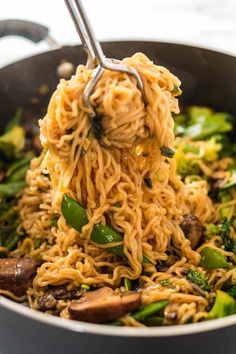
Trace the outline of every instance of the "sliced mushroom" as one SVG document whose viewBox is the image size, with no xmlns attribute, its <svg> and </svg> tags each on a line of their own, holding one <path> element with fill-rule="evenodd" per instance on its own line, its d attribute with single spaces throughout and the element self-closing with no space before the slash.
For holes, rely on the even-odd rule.
<svg viewBox="0 0 236 354">
<path fill-rule="evenodd" d="M 13 258 L 9 259 L 0 259 L 0 289 L 6 290 L 11 292 L 16 295 L 20 296 L 25 294 L 27 290 L 32 284 L 33 279 L 36 274 L 37 267 L 40 265 L 41 261 L 31 258 Z"/>
<path fill-rule="evenodd" d="M 189 239 L 192 249 L 196 249 L 200 243 L 203 238 L 203 229 L 200 221 L 195 215 L 191 214 L 186 214 L 184 215 L 183 216 L 183 220 L 180 226 L 184 233 L 185 237 Z"/>
<path fill-rule="evenodd" d="M 57 305 L 58 300 L 65 300 L 78 299 L 84 295 L 86 291 L 76 289 L 72 291 L 67 291 L 66 287 L 65 287 L 59 286 L 61 287 L 57 287 L 47 290 L 41 298 L 39 304 L 39 310 L 43 312 L 53 310 L 55 310 Z"/>
<path fill-rule="evenodd" d="M 97 323 L 101 323 L 115 319 L 123 315 L 132 311 L 137 308 L 141 305 L 141 296 L 139 293 L 119 294 L 115 294 L 113 290 L 107 287 L 104 287 L 98 290 L 87 292 L 86 294 L 80 301 L 72 302 L 69 307 L 69 312 L 72 319 L 88 322 Z"/>
</svg>

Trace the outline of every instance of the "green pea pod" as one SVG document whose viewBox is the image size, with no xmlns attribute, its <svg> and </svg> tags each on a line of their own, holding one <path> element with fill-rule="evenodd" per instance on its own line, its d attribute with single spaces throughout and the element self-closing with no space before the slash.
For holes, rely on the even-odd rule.
<svg viewBox="0 0 236 354">
<path fill-rule="evenodd" d="M 8 177 L 10 176 L 16 171 L 22 167 L 27 165 L 28 166 L 30 162 L 33 157 L 33 154 L 30 154 L 30 155 L 17 161 L 12 164 L 11 165 L 8 169 L 6 175 Z"/>
<path fill-rule="evenodd" d="M 6 197 L 10 197 L 14 196 L 21 191 L 27 186 L 27 183 L 25 181 L 22 181 L 18 182 L 6 183 L 0 184 L 0 198 Z"/>
<path fill-rule="evenodd" d="M 81 232 L 83 226 L 87 224 L 88 222 L 86 211 L 77 201 L 68 196 L 69 195 L 64 194 L 61 207 L 62 213 L 67 223 L 75 229 L 80 232 Z M 95 243 L 99 245 L 105 245 L 111 243 L 123 242 L 123 236 L 109 226 L 100 224 L 95 224 L 92 231 L 90 239 Z M 111 252 L 123 258 L 126 258 L 124 251 L 123 244 L 119 245 L 110 247 L 106 250 Z M 148 256 L 144 255 L 143 258 L 144 263 L 149 263 L 150 261 Z"/>
<path fill-rule="evenodd" d="M 223 268 L 230 268 L 230 266 L 223 255 L 218 251 L 212 248 L 208 247 L 205 247 L 201 253 L 201 257 L 200 266 L 210 269 Z"/>
<path fill-rule="evenodd" d="M 25 177 L 29 167 L 28 165 L 24 166 L 23 166 L 14 172 L 7 180 L 7 182 L 15 182 L 24 181 L 25 179 Z"/>
<path fill-rule="evenodd" d="M 208 315 L 208 318 L 211 319 L 221 318 L 227 316 L 231 315 L 231 314 L 235 313 L 235 302 L 234 298 L 225 292 L 222 291 L 217 289 L 215 302 L 211 310 Z"/>
<path fill-rule="evenodd" d="M 64 194 L 61 207 L 62 213 L 67 223 L 75 229 L 80 232 L 81 232 L 83 226 L 87 224 L 89 222 L 88 221 L 85 209 L 75 200 L 68 196 L 68 195 Z"/>
<path fill-rule="evenodd" d="M 141 309 L 135 312 L 131 315 L 136 321 L 142 321 L 151 316 L 155 314 L 162 309 L 168 304 L 168 302 L 167 300 L 164 300 L 160 301 L 143 306 Z"/>
<path fill-rule="evenodd" d="M 20 239 L 20 236 L 16 233 L 18 232 L 14 232 L 13 234 L 9 236 L 7 240 L 6 240 L 4 245 L 9 251 L 14 249 L 15 248 L 17 244 Z"/>
<path fill-rule="evenodd" d="M 110 243 L 121 242 L 123 241 L 123 237 L 117 232 L 110 227 L 106 225 L 99 224 L 95 224 L 92 232 L 91 235 L 90 239 L 95 243 L 103 245 Z M 125 258 L 124 249 L 123 250 L 123 245 L 119 245 L 117 246 L 111 247 L 107 250 L 121 257 Z"/>
</svg>

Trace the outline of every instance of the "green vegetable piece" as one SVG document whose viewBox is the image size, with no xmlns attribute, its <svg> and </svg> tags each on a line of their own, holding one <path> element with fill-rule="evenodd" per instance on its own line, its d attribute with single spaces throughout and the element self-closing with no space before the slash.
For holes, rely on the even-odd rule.
<svg viewBox="0 0 236 354">
<path fill-rule="evenodd" d="M 95 224 L 90 238 L 94 243 L 103 245 L 105 244 L 117 242 L 123 242 L 123 237 L 117 232 L 110 227 L 106 225 L 99 224 Z M 123 250 L 123 245 L 124 244 L 108 248 L 107 251 L 111 252 L 121 257 L 125 258 L 124 249 Z"/>
<path fill-rule="evenodd" d="M 183 150 L 185 153 L 189 153 L 198 154 L 200 150 L 200 148 L 191 144 L 186 144 L 183 149 Z"/>
<path fill-rule="evenodd" d="M 9 122 L 5 128 L 5 133 L 9 131 L 15 126 L 19 126 L 21 121 L 22 115 L 22 110 L 19 106 L 16 111 L 15 115 Z"/>
<path fill-rule="evenodd" d="M 174 86 L 174 87 L 172 91 L 170 92 L 172 92 L 174 96 L 178 96 L 182 94 L 182 91 L 179 86 L 175 85 Z"/>
<path fill-rule="evenodd" d="M 152 317 L 146 318 L 146 319 L 141 322 L 148 327 L 154 327 L 163 326 L 164 324 L 164 318 L 162 317 L 154 316 L 156 317 Z"/>
<path fill-rule="evenodd" d="M 61 207 L 62 213 L 67 223 L 72 227 L 78 231 L 81 232 L 83 226 L 87 224 L 88 222 L 86 211 L 77 201 L 68 196 L 69 195 L 64 194 Z M 123 242 L 123 236 L 109 226 L 100 224 L 95 224 L 92 231 L 90 239 L 95 243 L 99 245 L 104 245 L 110 243 Z M 123 244 L 107 248 L 107 251 L 111 252 L 123 258 L 126 258 L 124 251 Z M 143 254 L 143 262 L 149 263 L 150 261 L 148 257 Z"/>
<path fill-rule="evenodd" d="M 125 277 L 123 281 L 125 290 L 127 291 L 131 291 L 132 289 L 132 283 L 130 279 L 126 277 Z"/>
<path fill-rule="evenodd" d="M 4 245 L 9 251 L 13 250 L 17 245 L 18 241 L 19 243 L 20 237 L 17 233 L 16 231 L 11 235 L 9 236 Z"/>
<path fill-rule="evenodd" d="M 29 167 L 28 165 L 24 166 L 23 166 L 16 171 L 8 178 L 7 177 L 7 182 L 15 182 L 24 181 Z"/>
<path fill-rule="evenodd" d="M 24 189 L 27 185 L 27 183 L 23 181 L 19 181 L 21 182 L 4 183 L 0 184 L 0 198 L 16 196 L 15 195 Z"/>
<path fill-rule="evenodd" d="M 140 310 L 138 310 L 131 315 L 136 321 L 142 321 L 147 318 L 155 314 L 165 307 L 168 303 L 168 301 L 167 300 L 164 300 L 160 301 L 143 306 Z"/>
<path fill-rule="evenodd" d="M 229 287 L 225 292 L 235 299 L 236 299 L 236 285 L 232 285 L 234 286 Z"/>
<path fill-rule="evenodd" d="M 69 196 L 65 194 L 63 196 L 61 207 L 62 213 L 67 223 L 72 227 L 78 231 L 81 232 L 83 226 L 87 224 L 88 222 L 87 215 L 85 210 L 77 201 L 73 199 Z"/>
<path fill-rule="evenodd" d="M 168 147 L 163 146 L 161 147 L 160 148 L 161 154 L 164 156 L 169 158 L 173 158 L 175 154 L 175 151 Z"/>
<path fill-rule="evenodd" d="M 169 284 L 171 284 L 169 279 L 167 278 L 168 279 L 164 279 L 160 281 L 160 283 L 163 287 L 167 287 L 171 285 Z"/>
<path fill-rule="evenodd" d="M 215 224 L 209 223 L 211 224 L 207 224 L 204 233 L 205 236 L 210 239 L 211 238 L 214 236 L 219 234 L 219 230 L 217 226 Z"/>
<path fill-rule="evenodd" d="M 229 220 L 225 217 L 224 216 L 222 223 L 223 224 L 220 224 L 218 228 L 219 230 L 219 234 L 222 238 L 223 243 L 226 251 L 235 252 L 236 252 L 236 243 L 231 239 L 230 234 L 230 224 Z"/>
<path fill-rule="evenodd" d="M 25 165 L 29 166 L 29 164 L 32 158 L 33 158 L 33 154 L 28 154 L 30 155 L 26 157 L 19 160 L 18 160 L 12 164 L 11 165 L 8 169 L 6 175 L 8 177 L 10 176 L 16 171 L 22 167 L 27 166 Z"/>
<path fill-rule="evenodd" d="M 153 188 L 153 186 L 152 182 L 150 178 L 144 178 L 144 181 L 147 187 L 149 188 Z"/>
<path fill-rule="evenodd" d="M 13 126 L 13 127 L 0 137 L 0 143 L 4 143 L 11 144 L 15 147 L 16 150 L 20 150 L 24 148 L 25 142 L 25 132 L 23 128 L 19 126 Z"/>
<path fill-rule="evenodd" d="M 199 286 L 202 290 L 207 291 L 211 290 L 210 289 L 208 282 L 208 281 L 207 277 L 203 273 L 190 269 L 186 277 L 189 281 Z"/>
<path fill-rule="evenodd" d="M 203 249 L 201 253 L 201 257 L 200 266 L 206 268 L 210 269 L 223 268 L 229 268 L 230 266 L 223 255 L 217 250 L 213 249 L 209 247 L 207 247 Z"/>
<path fill-rule="evenodd" d="M 232 124 L 227 121 L 228 115 L 219 113 L 214 113 L 216 114 L 208 115 L 200 115 L 195 117 L 191 119 L 190 124 L 185 130 L 184 135 L 192 138 L 195 140 L 203 140 L 214 135 L 224 133 L 230 131 L 232 128 Z"/>
<path fill-rule="evenodd" d="M 34 245 L 36 249 L 40 247 L 43 242 L 43 240 L 39 238 L 36 238 L 34 242 Z"/>
<path fill-rule="evenodd" d="M 51 226 L 57 226 L 58 224 L 58 220 L 59 218 L 55 216 L 51 221 Z"/>
<path fill-rule="evenodd" d="M 220 318 L 231 315 L 234 313 L 235 313 L 235 301 L 233 297 L 232 297 L 228 294 L 227 293 L 217 289 L 215 302 L 211 310 L 208 315 L 208 319 L 215 319 Z"/>
<path fill-rule="evenodd" d="M 90 286 L 85 284 L 82 284 L 81 286 L 81 290 L 82 289 L 87 291 L 90 290 Z"/>
</svg>

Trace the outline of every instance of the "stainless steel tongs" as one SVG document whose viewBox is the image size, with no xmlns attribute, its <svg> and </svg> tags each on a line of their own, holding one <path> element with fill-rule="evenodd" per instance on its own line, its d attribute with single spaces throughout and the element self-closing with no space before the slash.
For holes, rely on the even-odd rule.
<svg viewBox="0 0 236 354">
<path fill-rule="evenodd" d="M 104 54 L 100 44 L 97 39 L 96 39 L 92 28 L 83 6 L 81 0 L 64 0 L 72 18 L 75 26 L 79 34 L 83 47 L 87 54 L 88 58 L 86 67 L 90 69 L 95 69 L 95 70 L 90 80 L 87 84 L 84 91 L 84 101 L 85 105 L 90 111 L 91 117 L 95 117 L 95 112 L 93 108 L 90 103 L 90 96 L 94 88 L 102 74 L 105 69 L 122 72 L 132 75 L 136 79 L 138 88 L 140 89 L 143 97 L 144 102 L 146 103 L 146 98 L 145 94 L 142 80 L 140 76 L 135 68 L 129 68 L 121 63 L 119 60 L 108 58 L 106 58 Z"/>
</svg>

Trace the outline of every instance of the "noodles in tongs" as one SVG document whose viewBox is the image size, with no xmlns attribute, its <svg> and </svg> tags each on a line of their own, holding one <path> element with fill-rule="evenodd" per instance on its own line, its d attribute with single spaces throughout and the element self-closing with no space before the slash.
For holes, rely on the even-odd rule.
<svg viewBox="0 0 236 354">
<path fill-rule="evenodd" d="M 95 117 L 95 112 L 93 108 L 90 103 L 90 96 L 98 81 L 105 69 L 113 71 L 117 71 L 126 73 L 132 76 L 136 79 L 138 88 L 141 90 L 143 99 L 146 104 L 146 98 L 145 94 L 142 80 L 139 74 L 135 68 L 129 68 L 116 59 L 106 58 L 99 42 L 95 37 L 94 33 L 81 1 L 82 0 L 65 0 L 65 2 L 78 32 L 84 49 L 88 56 L 87 65 L 85 66 L 89 69 L 95 69 L 95 70 L 91 78 L 87 84 L 84 91 L 83 97 L 85 105 L 89 110 L 91 117 Z"/>
</svg>

